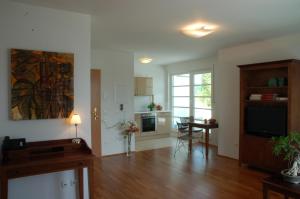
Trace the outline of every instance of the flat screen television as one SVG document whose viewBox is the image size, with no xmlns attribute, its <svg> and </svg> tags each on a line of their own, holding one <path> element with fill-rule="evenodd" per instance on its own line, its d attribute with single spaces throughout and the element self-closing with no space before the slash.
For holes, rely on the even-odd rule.
<svg viewBox="0 0 300 199">
<path fill-rule="evenodd" d="M 251 105 L 253 106 L 248 106 L 246 109 L 246 133 L 264 137 L 281 136 L 286 136 L 287 134 L 287 107 L 285 106 L 259 106 Z"/>
</svg>

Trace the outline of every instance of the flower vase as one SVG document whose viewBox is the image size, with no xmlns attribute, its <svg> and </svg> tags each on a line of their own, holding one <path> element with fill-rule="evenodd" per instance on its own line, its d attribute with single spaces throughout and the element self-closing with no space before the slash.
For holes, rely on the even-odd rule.
<svg viewBox="0 0 300 199">
<path fill-rule="evenodd" d="M 128 141 L 127 145 L 128 149 L 127 147 L 127 153 L 126 154 L 127 156 L 131 156 L 131 140 L 132 136 L 131 132 L 129 132 L 127 137 L 127 141 Z"/>
</svg>

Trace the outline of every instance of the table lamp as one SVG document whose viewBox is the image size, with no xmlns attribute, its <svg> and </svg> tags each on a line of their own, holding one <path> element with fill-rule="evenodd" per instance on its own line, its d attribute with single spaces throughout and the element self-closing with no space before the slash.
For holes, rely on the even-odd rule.
<svg viewBox="0 0 300 199">
<path fill-rule="evenodd" d="M 76 138 L 73 139 L 72 142 L 75 143 L 79 144 L 80 142 L 80 138 L 78 138 L 77 134 L 78 128 L 78 124 L 81 124 L 81 119 L 79 115 L 80 114 L 74 114 L 71 119 L 71 124 L 74 124 L 76 129 Z"/>
</svg>

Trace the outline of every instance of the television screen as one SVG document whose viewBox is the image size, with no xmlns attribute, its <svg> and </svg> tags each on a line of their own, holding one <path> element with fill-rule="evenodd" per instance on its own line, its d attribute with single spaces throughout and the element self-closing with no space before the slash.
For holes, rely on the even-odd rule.
<svg viewBox="0 0 300 199">
<path fill-rule="evenodd" d="M 285 106 L 256 106 L 252 105 L 254 106 L 248 106 L 246 110 L 246 133 L 248 134 L 252 134 L 265 137 L 278 136 L 283 136 L 287 135 L 287 107 Z"/>
</svg>

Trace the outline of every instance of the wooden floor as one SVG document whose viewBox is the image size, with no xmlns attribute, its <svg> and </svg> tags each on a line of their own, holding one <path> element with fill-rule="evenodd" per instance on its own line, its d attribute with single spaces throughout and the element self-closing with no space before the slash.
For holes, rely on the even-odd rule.
<svg viewBox="0 0 300 199">
<path fill-rule="evenodd" d="M 261 180 L 268 174 L 246 168 L 239 168 L 238 161 L 226 158 L 220 157 L 216 155 L 216 148 L 211 148 L 208 162 L 203 158 L 201 146 L 195 146 L 192 157 L 188 157 L 187 153 L 183 150 L 177 153 L 175 159 L 173 156 L 173 149 L 169 148 L 159 149 L 148 151 L 137 152 L 130 157 L 126 157 L 126 155 L 122 155 L 107 157 L 97 160 L 96 167 L 95 191 L 96 199 L 193 199 L 251 199 L 262 198 L 261 185 Z M 278 198 L 278 196 L 274 196 L 270 198 Z"/>
</svg>

